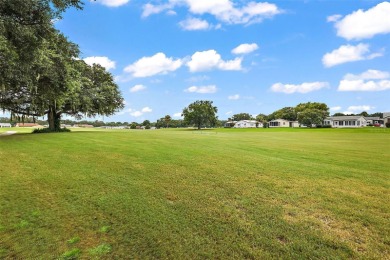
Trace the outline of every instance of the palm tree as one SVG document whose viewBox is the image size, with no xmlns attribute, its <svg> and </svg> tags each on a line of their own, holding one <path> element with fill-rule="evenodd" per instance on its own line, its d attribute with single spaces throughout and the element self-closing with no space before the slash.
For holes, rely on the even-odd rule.
<svg viewBox="0 0 390 260">
<path fill-rule="evenodd" d="M 164 118 L 164 122 L 165 122 L 167 128 L 169 128 L 169 124 L 171 120 L 171 116 L 170 115 L 166 115 Z"/>
</svg>

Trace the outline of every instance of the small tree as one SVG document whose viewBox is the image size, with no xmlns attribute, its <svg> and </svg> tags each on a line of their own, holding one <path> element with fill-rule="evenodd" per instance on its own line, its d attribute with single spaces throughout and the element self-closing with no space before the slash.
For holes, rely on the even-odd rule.
<svg viewBox="0 0 390 260">
<path fill-rule="evenodd" d="M 253 119 L 251 115 L 248 113 L 241 113 L 237 114 L 234 114 L 232 118 L 234 122 L 235 121 L 247 120 L 251 120 Z"/>
<path fill-rule="evenodd" d="M 184 117 L 184 121 L 185 123 L 194 125 L 199 129 L 203 126 L 207 125 L 214 126 L 218 120 L 216 114 L 218 110 L 217 107 L 213 106 L 213 102 L 211 101 L 207 101 L 199 100 L 192 103 L 187 107 L 183 109 L 182 116 Z"/>
<path fill-rule="evenodd" d="M 169 125 L 171 121 L 172 120 L 170 115 L 166 115 L 164 118 L 164 120 L 166 128 L 169 128 Z"/>
</svg>

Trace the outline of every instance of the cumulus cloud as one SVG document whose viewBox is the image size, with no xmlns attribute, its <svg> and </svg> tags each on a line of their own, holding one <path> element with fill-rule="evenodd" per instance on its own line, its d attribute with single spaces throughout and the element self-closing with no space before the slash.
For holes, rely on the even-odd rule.
<svg viewBox="0 0 390 260">
<path fill-rule="evenodd" d="M 229 24 L 249 24 L 262 22 L 265 18 L 271 18 L 283 12 L 274 4 L 266 2 L 250 2 L 245 5 L 238 6 L 238 2 L 234 4 L 232 0 L 216 0 L 210 1 L 188 0 L 169 0 L 167 4 L 155 5 L 148 4 L 144 6 L 143 16 L 146 17 L 152 14 L 156 14 L 166 10 L 172 9 L 177 6 L 184 6 L 188 8 L 190 13 L 197 15 L 211 15 L 220 21 Z"/>
<path fill-rule="evenodd" d="M 245 43 L 247 44 L 242 44 L 233 49 L 232 52 L 234 54 L 247 54 L 252 52 L 258 49 L 259 48 L 257 44 L 255 43 L 249 44 Z"/>
<path fill-rule="evenodd" d="M 212 28 L 212 26 L 205 20 L 200 19 L 196 18 L 189 18 L 178 23 L 183 30 L 191 31 L 198 30 L 207 30 Z"/>
<path fill-rule="evenodd" d="M 148 77 L 161 74 L 166 74 L 170 72 L 174 71 L 178 69 L 183 65 L 183 61 L 180 59 L 168 58 L 165 54 L 160 52 L 150 57 L 144 57 L 135 62 L 124 69 L 124 72 L 131 73 L 133 77 Z"/>
<path fill-rule="evenodd" d="M 167 10 L 167 14 L 171 15 L 173 14 L 177 14 L 172 10 L 170 10 L 174 5 L 170 3 L 167 4 L 155 5 L 148 3 L 143 6 L 143 8 L 142 17 L 145 18 L 149 16 L 154 14 L 158 14 Z"/>
<path fill-rule="evenodd" d="M 194 93 L 207 94 L 216 93 L 217 91 L 217 87 L 214 85 L 210 85 L 206 86 L 192 86 L 186 89 L 185 92 Z"/>
<path fill-rule="evenodd" d="M 338 87 L 338 91 L 382 91 L 390 89 L 390 73 L 388 72 L 376 70 L 368 70 L 358 75 L 350 74 L 346 74 L 340 82 Z"/>
<path fill-rule="evenodd" d="M 390 73 L 385 71 L 382 71 L 370 69 L 358 75 L 352 74 L 346 74 L 344 77 L 344 79 L 349 80 L 358 80 L 377 79 L 386 79 L 390 78 Z"/>
<path fill-rule="evenodd" d="M 175 118 L 181 118 L 182 117 L 182 113 L 180 112 L 176 113 L 174 113 L 173 116 Z"/>
<path fill-rule="evenodd" d="M 355 106 L 349 106 L 347 110 L 342 113 L 347 115 L 350 114 L 355 114 L 360 113 L 364 111 L 369 111 L 375 109 L 375 107 L 368 105 L 359 105 Z"/>
<path fill-rule="evenodd" d="M 272 84 L 271 91 L 276 92 L 280 92 L 288 94 L 297 93 L 308 93 L 314 91 L 316 91 L 329 86 L 330 85 L 326 82 L 311 82 L 307 83 L 303 83 L 298 85 L 277 83 L 273 85 Z"/>
<path fill-rule="evenodd" d="M 355 46 L 353 45 L 343 45 L 329 53 L 326 53 L 323 57 L 322 61 L 325 67 L 330 67 L 349 62 L 357 61 L 362 60 L 367 60 L 382 56 L 384 54 L 379 52 L 375 53 L 371 53 L 369 44 L 361 43 Z"/>
<path fill-rule="evenodd" d="M 240 95 L 239 94 L 235 94 L 235 95 L 228 96 L 228 99 L 231 100 L 236 100 L 240 99 Z"/>
<path fill-rule="evenodd" d="M 140 110 L 136 110 L 130 109 L 127 110 L 129 111 L 131 116 L 135 117 L 139 117 L 145 114 L 146 113 L 151 113 L 152 111 L 152 109 L 148 107 L 145 107 Z"/>
<path fill-rule="evenodd" d="M 128 0 L 96 0 L 96 2 L 106 6 L 113 7 L 118 7 L 126 4 L 130 1 Z"/>
<path fill-rule="evenodd" d="M 108 70 L 113 69 L 115 69 L 116 65 L 114 61 L 110 60 L 108 57 L 100 56 L 90 56 L 92 57 L 88 57 L 84 59 L 83 59 L 87 64 L 91 66 L 94 64 L 98 64 L 100 65 Z"/>
<path fill-rule="evenodd" d="M 377 5 L 366 11 L 360 9 L 340 19 L 340 17 L 336 20 L 335 27 L 337 30 L 337 35 L 344 38 L 348 40 L 355 40 L 372 38 L 374 36 L 378 34 L 385 34 L 390 33 L 390 2 L 382 2 Z"/>
<path fill-rule="evenodd" d="M 138 84 L 136 85 L 131 88 L 130 87 L 130 92 L 134 93 L 137 92 L 144 90 L 148 87 L 145 86 L 140 84 Z"/>
<path fill-rule="evenodd" d="M 241 66 L 242 58 L 238 58 L 231 60 L 226 61 L 222 60 L 221 55 L 214 50 L 209 50 L 207 51 L 197 52 L 192 55 L 190 61 L 186 64 L 189 68 L 191 72 L 207 71 L 212 69 L 229 70 L 241 70 L 242 68 Z"/>
<path fill-rule="evenodd" d="M 331 107 L 330 110 L 333 111 L 339 111 L 343 108 L 340 106 L 334 106 L 336 107 Z"/>
</svg>

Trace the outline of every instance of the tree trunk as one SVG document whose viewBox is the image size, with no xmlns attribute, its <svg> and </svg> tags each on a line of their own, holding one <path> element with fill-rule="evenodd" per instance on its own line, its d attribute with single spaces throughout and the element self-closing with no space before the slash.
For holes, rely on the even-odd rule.
<svg viewBox="0 0 390 260">
<path fill-rule="evenodd" d="M 60 124 L 61 114 L 56 112 L 54 106 L 50 106 L 48 114 L 48 118 L 49 128 L 51 131 L 59 131 L 60 129 Z"/>
</svg>

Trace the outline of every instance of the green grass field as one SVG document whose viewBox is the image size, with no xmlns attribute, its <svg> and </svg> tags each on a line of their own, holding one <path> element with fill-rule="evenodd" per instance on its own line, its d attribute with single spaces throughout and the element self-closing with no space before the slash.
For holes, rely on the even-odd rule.
<svg viewBox="0 0 390 260">
<path fill-rule="evenodd" d="M 36 259 L 141 258 L 175 259 L 234 258 L 265 259 L 269 258 L 292 259 L 314 258 L 329 259 L 390 259 L 390 129 L 366 128 L 362 129 L 223 129 L 202 131 L 184 130 L 139 130 L 83 131 L 55 134 L 18 134 L 0 137 L 0 258 Z"/>
</svg>

